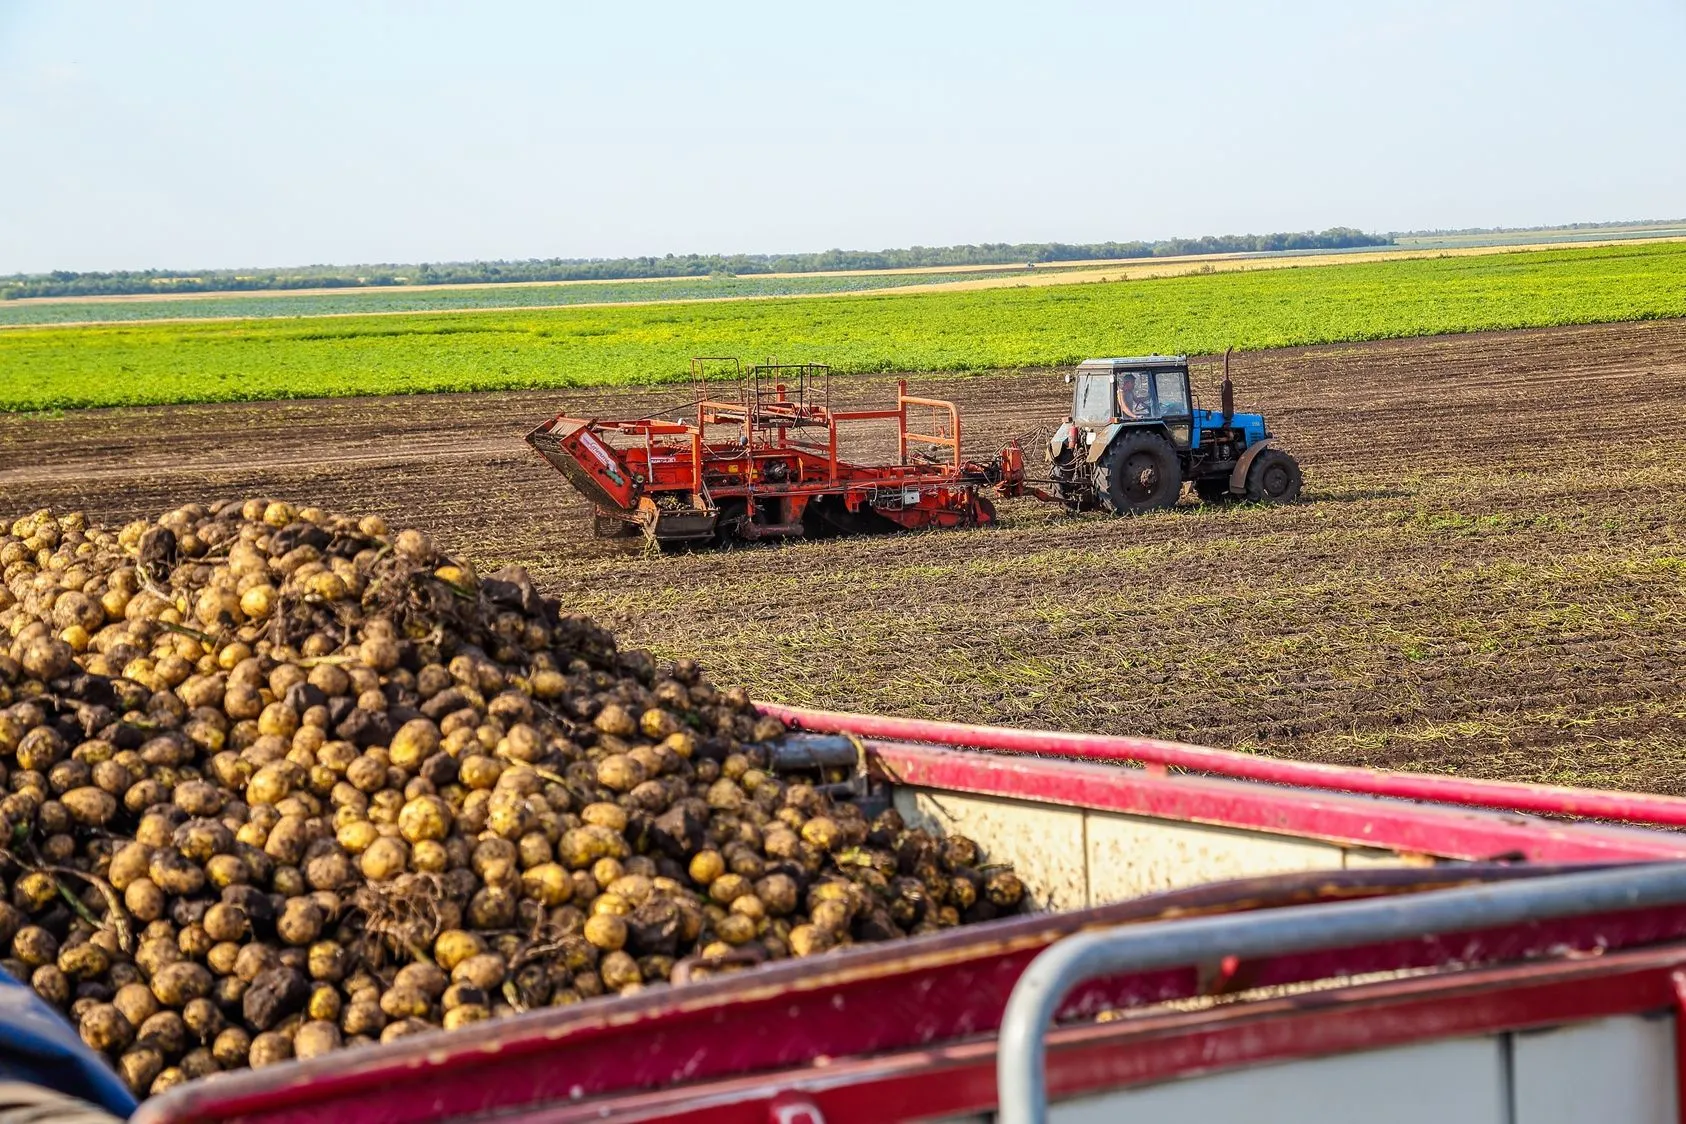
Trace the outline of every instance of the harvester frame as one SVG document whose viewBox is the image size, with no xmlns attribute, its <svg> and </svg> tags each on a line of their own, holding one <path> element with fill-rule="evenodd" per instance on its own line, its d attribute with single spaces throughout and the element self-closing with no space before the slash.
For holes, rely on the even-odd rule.
<svg viewBox="0 0 1686 1124">
<path fill-rule="evenodd" d="M 692 361 L 695 421 L 585 419 L 561 413 L 528 433 L 527 441 L 595 504 L 598 537 L 643 533 L 660 545 L 802 537 L 899 529 L 982 526 L 995 522 L 995 509 L 983 490 L 1023 476 L 1023 458 L 1014 445 L 988 466 L 963 461 L 959 410 L 952 401 L 908 395 L 906 381 L 900 381 L 894 409 L 836 410 L 830 404 L 830 368 L 824 365 L 767 363 L 744 368 L 735 359 L 699 358 Z M 895 421 L 898 457 L 894 464 L 861 465 L 840 457 L 840 426 L 855 422 Z M 707 396 L 709 364 L 734 364 L 738 393 L 734 399 Z M 931 422 L 920 421 L 916 411 L 926 411 Z"/>
</svg>

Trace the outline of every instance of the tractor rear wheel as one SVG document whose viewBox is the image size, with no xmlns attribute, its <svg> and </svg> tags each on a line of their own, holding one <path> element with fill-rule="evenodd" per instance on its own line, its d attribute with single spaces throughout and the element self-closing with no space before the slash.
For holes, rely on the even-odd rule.
<svg viewBox="0 0 1686 1124">
<path fill-rule="evenodd" d="M 1249 469 L 1246 482 L 1246 496 L 1249 501 L 1276 504 L 1293 502 L 1299 496 L 1303 482 L 1302 472 L 1296 460 L 1286 452 L 1275 448 L 1267 448 L 1261 452 Z"/>
<path fill-rule="evenodd" d="M 1182 481 L 1179 459 L 1172 445 L 1158 434 L 1138 431 L 1120 436 L 1102 457 L 1094 475 L 1095 489 L 1104 507 L 1118 514 L 1135 514 L 1174 505 L 1180 496 Z"/>
</svg>

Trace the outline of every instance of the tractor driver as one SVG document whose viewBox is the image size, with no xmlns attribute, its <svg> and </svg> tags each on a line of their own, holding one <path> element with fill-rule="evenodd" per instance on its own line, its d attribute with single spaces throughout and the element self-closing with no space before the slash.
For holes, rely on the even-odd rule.
<svg viewBox="0 0 1686 1124">
<path fill-rule="evenodd" d="M 1137 376 L 1133 373 L 1124 373 L 1119 379 L 1117 391 L 1117 404 L 1119 417 L 1131 419 L 1138 419 L 1148 416 L 1149 406 L 1146 390 L 1138 385 Z"/>
</svg>

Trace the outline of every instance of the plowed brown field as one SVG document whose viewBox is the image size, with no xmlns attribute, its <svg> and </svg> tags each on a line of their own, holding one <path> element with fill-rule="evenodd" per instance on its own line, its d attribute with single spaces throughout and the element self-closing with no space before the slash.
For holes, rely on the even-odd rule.
<svg viewBox="0 0 1686 1124">
<path fill-rule="evenodd" d="M 1306 467 L 1307 502 L 1285 509 L 1187 507 L 1147 518 L 1072 517 L 1030 501 L 1005 504 L 999 528 L 662 556 L 586 541 L 586 507 L 520 440 L 523 431 L 563 405 L 563 396 L 536 392 L 81 412 L 52 418 L 0 416 L 0 514 L 77 506 L 107 520 L 152 513 L 192 498 L 264 494 L 382 513 L 424 526 L 485 565 L 515 560 L 633 644 L 702 656 L 721 680 L 745 683 L 763 698 L 848 709 L 1160 736 L 1321 760 L 1686 793 L 1686 444 L 1686 320 L 1464 336 L 1245 355 L 1235 366 L 1242 409 L 1259 408 Z M 959 399 L 974 454 L 1063 415 L 1069 389 L 1051 372 L 971 378 L 914 377 L 918 392 Z M 572 412 L 625 413 L 684 398 L 671 388 L 655 393 L 566 394 Z M 838 381 L 837 398 L 883 401 L 889 379 Z"/>
</svg>

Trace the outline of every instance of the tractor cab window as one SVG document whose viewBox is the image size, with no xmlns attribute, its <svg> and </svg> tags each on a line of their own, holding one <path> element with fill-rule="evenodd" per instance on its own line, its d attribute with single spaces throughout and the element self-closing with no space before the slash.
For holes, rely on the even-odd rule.
<svg viewBox="0 0 1686 1124">
<path fill-rule="evenodd" d="M 1179 371 L 1161 371 L 1155 375 L 1156 393 L 1155 398 L 1156 416 L 1163 418 L 1184 417 L 1191 414 L 1186 377 Z"/>
<path fill-rule="evenodd" d="M 1148 371 L 1123 371 L 1116 376 L 1116 416 L 1121 420 L 1143 420 L 1153 417 L 1152 376 Z"/>
<path fill-rule="evenodd" d="M 1073 420 L 1081 425 L 1105 425 L 1114 419 L 1114 410 L 1112 388 L 1113 380 L 1110 374 L 1079 374 L 1076 379 L 1073 409 Z"/>
</svg>

